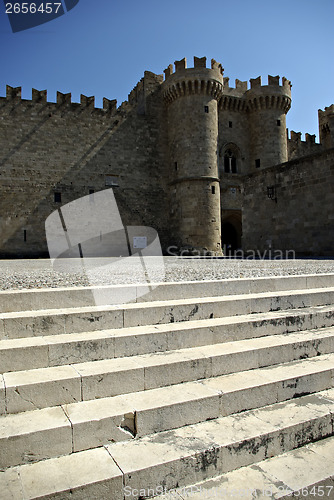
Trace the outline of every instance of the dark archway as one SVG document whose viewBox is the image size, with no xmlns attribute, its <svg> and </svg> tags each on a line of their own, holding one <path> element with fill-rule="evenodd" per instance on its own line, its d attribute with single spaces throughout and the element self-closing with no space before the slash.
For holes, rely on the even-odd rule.
<svg viewBox="0 0 334 500">
<path fill-rule="evenodd" d="M 236 251 L 242 247 L 242 220 L 241 211 L 230 211 L 230 213 L 222 214 L 221 234 L 222 236 L 222 247 L 224 255 L 230 256 L 234 255 Z"/>
<path fill-rule="evenodd" d="M 222 225 L 222 247 L 225 251 L 226 255 L 233 255 L 235 251 L 239 248 L 238 241 L 238 234 L 236 229 L 232 223 L 228 222 L 224 222 Z"/>
</svg>

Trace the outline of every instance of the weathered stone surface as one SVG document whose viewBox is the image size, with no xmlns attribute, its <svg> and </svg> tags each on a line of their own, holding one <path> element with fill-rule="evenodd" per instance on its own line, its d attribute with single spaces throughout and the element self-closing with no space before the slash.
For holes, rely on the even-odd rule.
<svg viewBox="0 0 334 500">
<path fill-rule="evenodd" d="M 81 381 L 80 376 L 75 369 L 69 366 L 61 366 L 53 368 L 45 368 L 21 372 L 5 373 L 4 378 L 6 389 L 6 404 L 8 413 L 16 413 L 40 408 L 44 408 L 72 402 L 81 401 Z"/>
<path fill-rule="evenodd" d="M 0 469 L 56 456 L 68 454 L 72 452 L 72 438 L 71 425 L 64 412 L 61 408 L 49 408 L 47 409 L 37 410 L 33 413 L 27 412 L 15 415 L 0 417 Z"/>
<path fill-rule="evenodd" d="M 90 450 L 80 453 L 75 453 L 69 456 L 56 458 L 30 465 L 26 465 L 19 468 L 20 475 L 26 498 L 35 498 L 88 500 L 92 498 L 107 499 L 122 499 L 122 473 L 104 448 L 100 448 L 95 450 Z"/>
</svg>

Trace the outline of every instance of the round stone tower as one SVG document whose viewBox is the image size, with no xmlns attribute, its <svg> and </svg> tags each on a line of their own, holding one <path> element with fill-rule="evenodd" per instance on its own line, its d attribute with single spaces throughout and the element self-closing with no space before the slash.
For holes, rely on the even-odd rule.
<svg viewBox="0 0 334 500">
<path fill-rule="evenodd" d="M 247 103 L 248 121 L 250 136 L 250 161 L 251 171 L 257 168 L 265 168 L 288 161 L 287 139 L 286 126 L 286 114 L 290 108 L 291 104 L 291 82 L 283 77 L 281 87 L 278 76 L 273 77 L 268 75 L 268 85 L 261 85 L 261 77 L 250 80 L 251 88 L 245 94 L 245 98 Z"/>
<path fill-rule="evenodd" d="M 223 85 L 223 70 L 220 64 L 212 59 L 211 68 L 206 68 L 206 58 L 194 57 L 194 68 L 186 68 L 186 59 L 175 62 L 175 73 L 171 64 L 165 71 L 165 81 L 163 85 L 163 95 L 167 106 L 170 167 L 169 171 L 170 199 L 170 220 L 175 244 L 181 249 L 189 249 L 192 253 L 205 254 L 221 254 L 220 193 L 218 171 L 218 101 L 222 95 Z"/>
</svg>

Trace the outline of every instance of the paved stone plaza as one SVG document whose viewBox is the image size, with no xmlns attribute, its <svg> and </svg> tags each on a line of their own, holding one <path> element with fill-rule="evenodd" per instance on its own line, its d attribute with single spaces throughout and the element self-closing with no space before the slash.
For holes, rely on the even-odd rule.
<svg viewBox="0 0 334 500">
<path fill-rule="evenodd" d="M 165 282 L 229 279 L 241 277 L 245 278 L 271 276 L 282 276 L 306 274 L 334 273 L 334 259 L 325 259 L 267 260 L 245 260 L 204 258 L 186 258 L 164 257 L 165 277 Z M 91 284 L 83 272 L 79 263 L 74 259 L 65 262 L 61 269 L 53 269 L 50 260 L 38 259 L 34 260 L 6 260 L 0 261 L 0 290 L 50 287 L 87 286 Z M 112 277 L 101 269 L 99 282 L 102 284 L 131 283 L 136 281 L 136 277 L 130 264 L 125 265 L 119 261 L 119 266 L 113 273 Z"/>
</svg>

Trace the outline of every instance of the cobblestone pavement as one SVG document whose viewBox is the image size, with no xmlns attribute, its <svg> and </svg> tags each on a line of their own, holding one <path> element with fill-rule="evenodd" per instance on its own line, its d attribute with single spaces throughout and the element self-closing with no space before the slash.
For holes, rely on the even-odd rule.
<svg viewBox="0 0 334 500">
<path fill-rule="evenodd" d="M 88 268 L 88 272 L 82 269 L 80 261 L 75 259 L 60 261 L 61 265 L 53 268 L 50 261 L 46 259 L 37 259 L 35 260 L 0 260 L 0 290 L 38 288 L 99 285 L 100 284 L 143 282 L 141 263 L 124 260 L 119 260 L 108 265 L 99 259 L 91 259 Z M 205 258 L 185 258 L 165 257 L 163 266 L 154 258 L 149 258 L 148 263 L 149 276 L 151 281 L 184 281 L 211 280 L 246 277 L 279 276 L 320 273 L 334 273 L 334 258 L 330 259 L 261 260 L 244 260 Z"/>
</svg>

